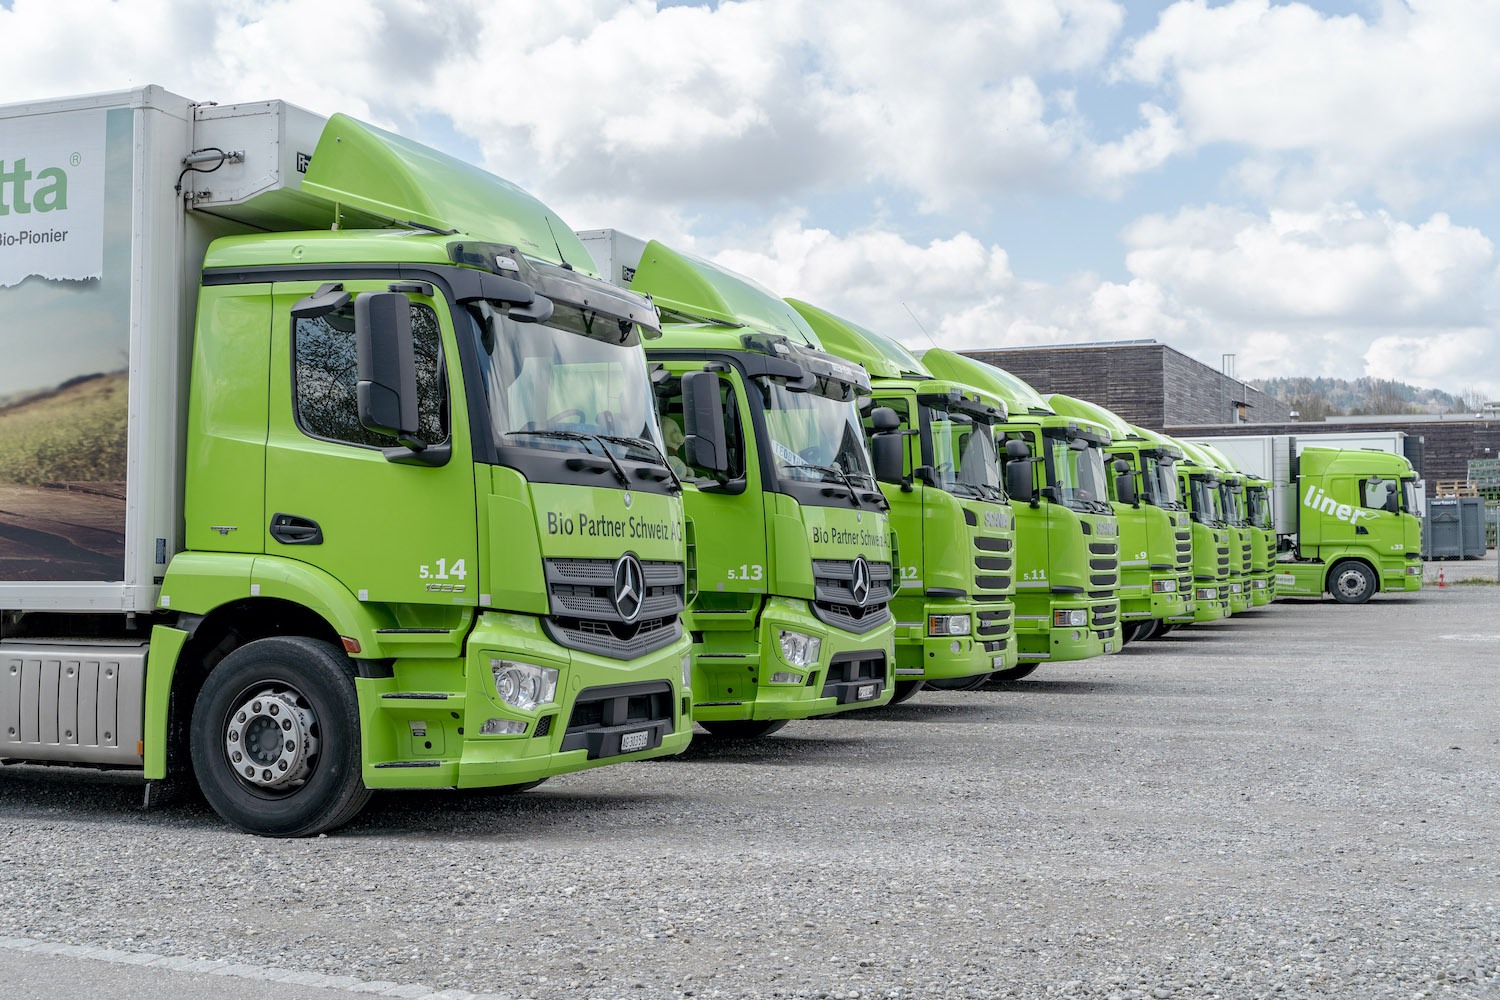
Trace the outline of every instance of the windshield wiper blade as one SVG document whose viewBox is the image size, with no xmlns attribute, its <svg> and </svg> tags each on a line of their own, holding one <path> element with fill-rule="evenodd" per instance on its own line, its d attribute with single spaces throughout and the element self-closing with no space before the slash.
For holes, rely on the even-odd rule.
<svg viewBox="0 0 1500 1000">
<path fill-rule="evenodd" d="M 855 506 L 859 505 L 857 493 L 852 483 L 844 472 L 836 466 L 826 466 L 809 463 L 802 463 L 793 467 L 810 469 L 837 477 L 838 482 L 848 490 L 849 497 Z"/>
<path fill-rule="evenodd" d="M 566 440 L 574 440 L 587 442 L 592 441 L 598 444 L 601 452 L 615 473 L 622 486 L 629 488 L 630 480 L 600 435 L 582 432 L 554 430 L 519 430 L 506 432 L 506 436 L 517 435 L 528 435 Z"/>
<path fill-rule="evenodd" d="M 620 435 L 593 435 L 602 440 L 609 441 L 642 447 L 655 455 L 660 465 L 667 473 L 675 487 L 677 492 L 681 492 L 682 488 L 681 480 L 671 467 L 664 453 L 655 443 L 645 438 Z"/>
</svg>

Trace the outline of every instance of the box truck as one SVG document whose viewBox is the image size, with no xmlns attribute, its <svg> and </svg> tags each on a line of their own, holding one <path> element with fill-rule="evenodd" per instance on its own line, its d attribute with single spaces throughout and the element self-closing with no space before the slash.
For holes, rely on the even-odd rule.
<svg viewBox="0 0 1500 1000">
<path fill-rule="evenodd" d="M 579 233 L 608 280 L 653 297 L 664 318 L 662 337 L 648 345 L 669 458 L 681 482 L 694 539 L 698 587 L 685 616 L 693 639 L 692 682 L 694 720 L 713 736 L 750 739 L 774 733 L 791 720 L 886 705 L 893 695 L 895 562 L 886 502 L 873 475 L 858 403 L 871 393 L 866 372 L 823 351 L 813 331 L 787 303 L 762 286 L 707 261 L 611 229 Z"/>
<path fill-rule="evenodd" d="M 597 279 L 586 251 L 546 206 L 506 181 L 410 141 L 337 114 L 328 120 L 279 101 L 218 107 L 152 88 L 0 108 L 0 153 L 8 190 L 0 217 L 0 334 L 6 354 L 0 389 L 0 759 L 137 770 L 148 785 L 192 773 L 215 811 L 240 829 L 273 836 L 311 835 L 350 820 L 376 788 L 525 787 L 566 771 L 680 752 L 691 737 L 687 638 L 679 622 L 687 585 L 683 504 L 663 457 L 642 340 L 659 332 L 651 303 Z"/>
<path fill-rule="evenodd" d="M 1002 487 L 996 441 L 1006 417 L 1005 403 L 976 389 L 932 376 L 914 355 L 897 342 L 805 302 L 789 299 L 829 352 L 861 366 L 871 377 L 874 406 L 890 410 L 898 420 L 894 429 L 877 427 L 874 410 L 864 419 L 874 447 L 887 438 L 900 444 L 901 456 L 881 481 L 901 553 L 893 610 L 896 616 L 896 701 L 902 701 L 924 686 L 954 690 L 977 689 L 995 672 L 1015 668 L 1017 653 L 1012 639 L 1015 543 L 1014 516 Z"/>
<path fill-rule="evenodd" d="M 1076 660 L 1118 651 L 1120 647 L 1118 521 L 1108 499 L 1103 449 L 1111 442 L 1109 431 L 1093 421 L 1056 414 L 1032 387 L 1006 370 L 936 347 L 917 356 L 934 375 L 985 390 L 1006 403 L 1008 416 L 1003 426 L 1007 441 L 1001 450 L 1006 487 L 1016 516 L 1017 559 L 1014 632 L 1018 646 L 1018 666 L 996 674 L 999 679 L 1025 677 L 1040 663 Z"/>
<path fill-rule="evenodd" d="M 1418 480 L 1408 459 L 1385 450 L 1306 447 L 1293 435 L 1261 435 L 1207 439 L 1241 468 L 1272 483 L 1271 513 L 1280 548 L 1275 581 L 1277 598 L 1331 595 L 1340 603 L 1361 604 L 1380 591 L 1399 592 L 1420 590 L 1422 575 Z"/>
<path fill-rule="evenodd" d="M 1193 588 L 1190 522 L 1186 507 L 1180 500 L 1173 468 L 1183 452 L 1154 436 L 1149 437 L 1112 411 L 1100 405 L 1061 394 L 1048 395 L 1047 402 L 1058 414 L 1092 420 L 1110 429 L 1112 440 L 1105 448 L 1105 456 L 1113 464 L 1107 481 L 1120 532 L 1120 603 L 1123 641 L 1151 638 L 1168 619 L 1190 614 Z"/>
</svg>

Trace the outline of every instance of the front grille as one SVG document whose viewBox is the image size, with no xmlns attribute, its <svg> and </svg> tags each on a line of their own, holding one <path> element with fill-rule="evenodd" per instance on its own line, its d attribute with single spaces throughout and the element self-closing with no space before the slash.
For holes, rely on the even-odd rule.
<svg viewBox="0 0 1500 1000">
<path fill-rule="evenodd" d="M 853 592 L 855 562 L 851 560 L 813 560 L 815 598 L 812 605 L 813 613 L 826 624 L 858 634 L 868 633 L 891 619 L 888 604 L 892 596 L 892 566 L 883 562 L 867 562 L 870 578 L 869 592 L 863 604 L 856 602 Z"/>
<path fill-rule="evenodd" d="M 1012 569 L 1015 561 L 1010 553 L 1013 547 L 1012 538 L 980 536 L 973 539 L 977 552 L 974 558 L 975 572 L 974 583 L 976 600 L 983 601 L 1002 600 L 1013 588 Z"/>
<path fill-rule="evenodd" d="M 1103 555 L 1113 557 L 1117 557 L 1118 546 L 1114 543 L 1092 542 L 1089 545 L 1090 552 L 1096 555 Z"/>
<path fill-rule="evenodd" d="M 988 638 L 1003 636 L 1010 634 L 1012 625 L 1011 621 L 1012 613 L 1010 608 L 977 612 L 978 622 L 976 633 L 979 637 Z"/>
<path fill-rule="evenodd" d="M 879 696 L 884 687 L 887 670 L 886 656 L 883 651 L 863 651 L 841 654 L 832 658 L 821 693 L 822 698 L 836 698 L 839 704 L 868 701 Z M 859 697 L 863 689 L 866 693 L 872 684 L 875 692 L 863 698 Z"/>
<path fill-rule="evenodd" d="M 1101 628 L 1112 626 L 1118 618 L 1118 604 L 1111 603 L 1094 607 L 1092 611 L 1092 627 Z"/>
<path fill-rule="evenodd" d="M 1119 572 L 1118 541 L 1091 541 L 1088 546 L 1092 557 L 1089 561 L 1089 567 L 1092 572 L 1088 580 L 1092 587 L 1114 590 L 1119 585 Z"/>
<path fill-rule="evenodd" d="M 1178 576 L 1179 592 L 1191 597 L 1194 581 L 1194 576 L 1190 573 Z"/>
<path fill-rule="evenodd" d="M 637 619 L 629 623 L 615 603 L 616 559 L 548 559 L 544 564 L 551 616 L 543 622 L 550 637 L 561 645 L 617 659 L 631 659 L 670 645 L 682 633 L 678 615 L 684 610 L 686 575 L 681 562 L 641 561 L 644 588 Z"/>
<path fill-rule="evenodd" d="M 1253 542 L 1248 540 L 1241 545 L 1242 565 L 1242 573 L 1247 574 L 1252 571 L 1253 563 Z"/>
<path fill-rule="evenodd" d="M 564 751 L 587 749 L 589 760 L 659 747 L 664 736 L 673 732 L 674 699 L 671 684 L 665 680 L 585 689 L 576 699 L 560 747 Z M 630 747 L 621 747 L 626 736 L 633 738 Z"/>
</svg>

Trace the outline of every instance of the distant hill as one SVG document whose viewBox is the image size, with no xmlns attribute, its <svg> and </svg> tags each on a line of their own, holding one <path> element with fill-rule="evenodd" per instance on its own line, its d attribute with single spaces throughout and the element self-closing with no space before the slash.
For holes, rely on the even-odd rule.
<svg viewBox="0 0 1500 1000">
<path fill-rule="evenodd" d="M 1333 378 L 1282 377 L 1249 381 L 1250 385 L 1286 403 L 1305 420 L 1316 420 L 1328 416 L 1353 415 L 1404 415 L 1408 414 L 1472 412 L 1476 408 L 1477 400 L 1437 390 L 1415 386 L 1399 381 L 1366 377 L 1353 380 Z"/>
</svg>

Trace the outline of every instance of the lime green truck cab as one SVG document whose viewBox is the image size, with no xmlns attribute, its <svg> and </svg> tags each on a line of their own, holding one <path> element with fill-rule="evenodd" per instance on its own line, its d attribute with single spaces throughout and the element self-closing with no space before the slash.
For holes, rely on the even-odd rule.
<svg viewBox="0 0 1500 1000">
<path fill-rule="evenodd" d="M 5 148 L 51 170 L 69 186 L 49 223 L 69 235 L 48 259 L 6 259 L 13 272 L 83 280 L 0 283 L 0 313 L 13 357 L 23 328 L 56 330 L 52 361 L 35 368 L 33 403 L 87 408 L 87 425 L 63 416 L 71 461 L 0 466 L 1 507 L 25 513 L 27 543 L 0 534 L 0 758 L 136 770 L 153 786 L 192 773 L 214 809 L 236 827 L 267 836 L 311 835 L 351 820 L 375 789 L 526 786 L 568 771 L 680 752 L 690 740 L 684 507 L 662 453 L 642 338 L 658 334 L 651 303 L 599 280 L 584 248 L 544 205 L 500 178 L 344 116 L 325 119 L 282 103 L 206 106 L 154 88 L 0 109 Z M 29 447 L 25 405 L 8 410 L 7 441 Z"/>
<path fill-rule="evenodd" d="M 1243 476 L 1227 468 L 1221 457 L 1208 448 L 1190 443 L 1185 446 L 1198 461 L 1213 469 L 1217 474 L 1218 507 L 1225 529 L 1225 540 L 1228 550 L 1229 572 L 1225 586 L 1228 596 L 1228 608 L 1230 616 L 1245 612 L 1251 607 L 1250 592 L 1253 542 L 1246 515 Z"/>
<path fill-rule="evenodd" d="M 894 694 L 893 539 L 884 498 L 872 473 L 858 402 L 871 391 L 864 371 L 823 352 L 814 333 L 788 304 L 761 286 L 706 261 L 612 230 L 580 233 L 609 279 L 652 297 L 665 318 L 662 338 L 648 346 L 670 459 L 681 479 L 693 534 L 699 587 L 686 613 L 693 640 L 694 719 L 711 734 L 738 739 L 767 735 L 793 720 L 887 704 Z"/>
<path fill-rule="evenodd" d="M 1376 448 L 1307 447 L 1292 435 L 1248 435 L 1198 439 L 1216 448 L 1248 475 L 1269 482 L 1270 515 L 1279 554 L 1274 566 L 1274 597 L 1315 597 L 1327 593 L 1342 603 L 1361 604 L 1378 592 L 1407 592 L 1421 589 L 1421 523 L 1417 513 L 1418 477 L 1405 456 Z"/>
<path fill-rule="evenodd" d="M 1104 451 L 1114 474 L 1107 477 L 1111 500 L 1120 528 L 1120 603 L 1123 640 L 1130 641 L 1155 635 L 1164 621 L 1191 613 L 1192 583 L 1190 527 L 1186 507 L 1180 502 L 1173 468 L 1182 451 L 1158 438 L 1152 440 L 1111 410 L 1100 405 L 1061 394 L 1047 396 L 1048 404 L 1060 415 L 1091 420 L 1108 428 L 1113 439 Z"/>
<path fill-rule="evenodd" d="M 1200 440 L 1193 443 L 1211 457 L 1226 474 L 1220 492 L 1229 491 L 1224 498 L 1232 528 L 1237 532 L 1240 569 L 1244 584 L 1244 596 L 1239 600 L 1231 587 L 1231 611 L 1235 613 L 1270 604 L 1274 597 L 1274 564 L 1276 557 L 1276 539 L 1271 520 L 1269 482 L 1244 473 L 1235 461 L 1209 441 Z"/>
<path fill-rule="evenodd" d="M 1308 448 L 1293 459 L 1293 475 L 1296 486 L 1293 546 L 1277 565 L 1277 597 L 1319 596 L 1328 592 L 1340 603 L 1362 604 L 1377 592 L 1419 591 L 1422 579 L 1420 520 L 1414 513 L 1416 476 L 1409 462 L 1402 456 L 1367 450 Z"/>
<path fill-rule="evenodd" d="M 1231 573 L 1231 548 L 1230 531 L 1225 516 L 1217 466 L 1186 442 L 1173 438 L 1172 442 L 1183 452 L 1183 460 L 1176 465 L 1180 492 L 1186 504 L 1191 524 L 1194 600 L 1192 613 L 1168 620 L 1170 624 L 1187 624 L 1208 622 L 1226 618 L 1230 613 L 1229 585 Z"/>
<path fill-rule="evenodd" d="M 892 605 L 896 618 L 896 701 L 903 700 L 924 686 L 954 690 L 978 688 L 996 670 L 1013 669 L 1018 651 L 1013 638 L 1015 518 L 1000 483 L 1000 466 L 996 448 L 997 429 L 1007 417 L 1003 402 L 980 391 L 930 374 L 918 359 L 898 343 L 807 303 L 788 300 L 810 325 L 827 351 L 863 367 L 870 374 L 875 407 L 891 410 L 899 422 L 894 428 L 880 429 L 873 413 L 864 419 L 874 447 L 892 433 L 901 447 L 901 459 L 880 482 L 899 544 L 898 589 Z"/>
<path fill-rule="evenodd" d="M 1111 441 L 1109 431 L 1092 421 L 1057 415 L 1031 386 L 1002 369 L 953 352 L 934 348 L 917 355 L 933 375 L 984 390 L 1005 403 L 1008 415 L 1002 429 L 1008 441 L 1002 451 L 1004 480 L 1015 518 L 1017 554 L 1015 609 L 1015 634 L 1018 647 L 1018 666 L 993 675 L 998 679 L 1026 677 L 1039 663 L 1076 660 L 1119 651 L 1120 646 L 1118 521 L 1107 498 L 1103 450 Z"/>
</svg>

